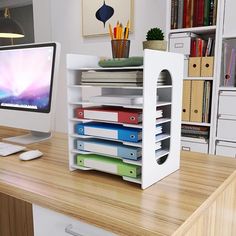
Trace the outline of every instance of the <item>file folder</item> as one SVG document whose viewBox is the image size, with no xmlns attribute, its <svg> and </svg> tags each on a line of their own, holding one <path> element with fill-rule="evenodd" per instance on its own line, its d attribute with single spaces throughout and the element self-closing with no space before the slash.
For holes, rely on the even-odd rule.
<svg viewBox="0 0 236 236">
<path fill-rule="evenodd" d="M 123 163 L 122 159 L 117 159 L 100 155 L 92 154 L 78 154 L 77 157 L 77 165 L 80 166 L 86 167 L 105 172 L 122 176 L 132 177 L 133 178 L 137 178 L 141 173 L 141 166 L 131 165 L 133 164 Z"/>
<path fill-rule="evenodd" d="M 80 150 L 94 152 L 99 154 L 116 156 L 127 159 L 136 160 L 137 160 L 141 157 L 142 153 L 142 149 L 138 147 L 134 147 L 126 145 L 121 144 L 116 142 L 110 141 L 95 140 L 89 139 L 91 140 L 77 140 L 77 149 Z"/>
<path fill-rule="evenodd" d="M 75 111 L 75 115 L 77 118 L 84 119 L 92 119 L 97 120 L 110 121 L 122 123 L 135 124 L 142 122 L 142 110 L 130 109 L 121 108 L 109 107 L 94 107 L 90 108 L 77 108 Z M 158 114 L 161 115 L 163 114 Z"/>
<path fill-rule="evenodd" d="M 192 81 L 190 80 L 184 80 L 183 83 L 183 92 L 182 109 L 182 121 L 190 121 L 190 109 L 191 93 L 191 85 Z"/>
<path fill-rule="evenodd" d="M 75 111 L 75 116 L 80 119 L 89 119 L 107 121 L 117 122 L 121 123 L 132 124 L 137 124 L 142 122 L 142 110 L 113 107 L 92 107 L 88 108 L 76 108 Z M 157 110 L 156 113 L 156 118 L 161 118 L 163 115 L 163 111 L 161 110 Z"/>
<path fill-rule="evenodd" d="M 141 140 L 142 138 L 142 129 L 137 128 L 123 127 L 122 125 L 114 124 L 108 124 L 92 122 L 88 122 L 90 123 L 80 123 L 75 126 L 75 130 L 77 134 L 82 135 L 94 136 L 99 137 L 112 139 L 117 140 L 132 142 L 137 142 Z"/>
<path fill-rule="evenodd" d="M 190 121 L 193 122 L 202 122 L 203 105 L 204 93 L 204 81 L 196 80 L 197 81 L 192 81 L 192 87 L 191 104 L 191 108 Z"/>
</svg>

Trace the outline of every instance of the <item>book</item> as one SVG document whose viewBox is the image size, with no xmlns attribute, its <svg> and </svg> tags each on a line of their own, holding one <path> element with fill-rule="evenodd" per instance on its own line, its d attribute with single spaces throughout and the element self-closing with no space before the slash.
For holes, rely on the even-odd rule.
<svg viewBox="0 0 236 236">
<path fill-rule="evenodd" d="M 131 105 L 138 105 L 143 103 L 143 96 L 141 95 L 132 95 L 114 94 L 109 94 L 105 95 L 93 96 L 89 98 L 89 101 L 93 103 L 97 103 L 101 104 L 105 103 L 106 104 L 114 104 Z"/>
<path fill-rule="evenodd" d="M 203 26 L 204 22 L 204 0 L 199 0 L 197 14 L 198 12 L 197 19 L 197 26 Z"/>
<path fill-rule="evenodd" d="M 183 26 L 183 18 L 184 4 L 184 0 L 179 0 L 178 3 L 178 15 L 177 28 L 182 28 Z"/>
<path fill-rule="evenodd" d="M 75 108 L 75 114 L 76 118 L 83 119 L 89 119 L 105 121 L 109 121 L 122 123 L 131 124 L 137 124 L 142 122 L 142 110 L 138 109 L 132 109 L 116 107 L 104 106 L 106 107 L 100 107 L 79 108 Z M 158 109 L 156 112 L 156 118 L 161 118 L 163 114 L 162 110 Z"/>
<path fill-rule="evenodd" d="M 94 154 L 78 154 L 77 157 L 77 165 L 80 166 L 86 167 L 105 172 L 122 176 L 132 177 L 133 178 L 137 178 L 141 173 L 141 166 L 125 163 L 122 160 L 100 155 Z"/>
<path fill-rule="evenodd" d="M 119 157 L 127 159 L 136 160 L 140 159 L 142 155 L 142 149 L 138 147 L 134 147 L 111 141 L 100 140 L 94 139 L 87 139 L 83 140 L 77 140 L 77 149 L 80 150 L 92 152 L 99 154 L 116 156 Z M 161 148 L 161 146 L 159 143 L 159 148 Z"/>
<path fill-rule="evenodd" d="M 205 0 L 204 9 L 204 16 L 203 25 L 205 26 L 209 26 L 210 24 L 209 19 L 210 21 L 210 8 L 211 0 Z"/>
</svg>

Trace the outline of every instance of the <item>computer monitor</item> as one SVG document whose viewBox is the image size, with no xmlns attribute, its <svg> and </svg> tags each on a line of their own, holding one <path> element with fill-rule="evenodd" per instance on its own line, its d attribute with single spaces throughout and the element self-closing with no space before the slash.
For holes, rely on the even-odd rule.
<svg viewBox="0 0 236 236">
<path fill-rule="evenodd" d="M 36 44 L 0 47 L 0 125 L 5 126 L 30 130 L 29 134 L 21 136 L 8 138 L 3 139 L 10 141 L 23 144 L 27 144 L 41 141 L 50 137 L 53 126 L 53 122 L 55 118 L 55 100 L 57 79 L 56 77 L 59 59 L 60 47 L 59 43 L 43 43 L 39 44 Z"/>
</svg>

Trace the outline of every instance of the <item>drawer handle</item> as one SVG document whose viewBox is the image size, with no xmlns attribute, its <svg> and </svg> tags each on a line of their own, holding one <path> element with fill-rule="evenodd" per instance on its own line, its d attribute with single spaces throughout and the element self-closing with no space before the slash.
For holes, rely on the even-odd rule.
<svg viewBox="0 0 236 236">
<path fill-rule="evenodd" d="M 189 147 L 182 146 L 182 150 L 185 151 L 191 151 L 191 148 Z"/>
<path fill-rule="evenodd" d="M 73 228 L 72 224 L 70 224 L 65 228 L 65 232 L 68 234 L 75 236 L 85 236 L 83 235 L 78 233 L 72 230 Z"/>
</svg>

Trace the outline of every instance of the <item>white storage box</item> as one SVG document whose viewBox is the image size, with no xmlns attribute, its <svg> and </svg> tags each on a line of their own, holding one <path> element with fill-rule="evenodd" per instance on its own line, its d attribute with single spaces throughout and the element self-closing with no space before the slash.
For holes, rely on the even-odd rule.
<svg viewBox="0 0 236 236">
<path fill-rule="evenodd" d="M 232 141 L 236 141 L 236 120 L 230 119 L 227 117 L 222 116 L 218 119 L 218 123 L 217 136 L 219 139 L 224 139 Z M 232 106 L 232 110 L 234 109 Z"/>
<path fill-rule="evenodd" d="M 236 158 L 236 143 L 221 141 L 219 141 L 216 145 L 216 155 L 232 157 Z"/>
<path fill-rule="evenodd" d="M 203 153 L 208 153 L 208 141 L 204 139 L 192 138 L 185 137 L 181 137 L 181 150 L 186 151 L 198 152 Z"/>
<path fill-rule="evenodd" d="M 234 108 L 236 103 L 236 92 L 230 91 L 222 91 L 220 92 L 219 101 L 219 114 L 222 115 L 226 115 L 235 116 L 235 120 L 236 118 L 236 109 Z"/>
<path fill-rule="evenodd" d="M 188 56 L 190 55 L 191 47 L 191 38 L 197 37 L 197 35 L 193 33 L 187 32 L 185 33 L 178 33 L 172 34 L 170 35 L 169 44 L 169 51 L 171 52 L 180 53 L 185 55 Z"/>
</svg>

